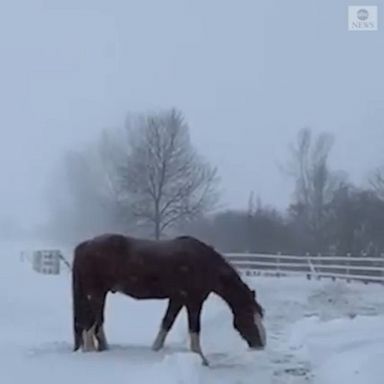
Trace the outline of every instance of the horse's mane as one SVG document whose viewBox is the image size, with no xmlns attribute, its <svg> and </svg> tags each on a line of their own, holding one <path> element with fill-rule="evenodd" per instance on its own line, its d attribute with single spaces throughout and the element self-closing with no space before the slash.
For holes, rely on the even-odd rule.
<svg viewBox="0 0 384 384">
<path fill-rule="evenodd" d="M 222 286 L 225 289 L 221 292 L 227 291 L 227 293 L 230 297 L 234 293 L 236 288 L 246 293 L 245 298 L 249 295 L 254 299 L 254 304 L 258 309 L 259 312 L 262 317 L 264 316 L 264 309 L 257 301 L 255 297 L 256 293 L 249 286 L 241 277 L 240 274 L 232 264 L 219 252 L 213 247 L 202 242 L 197 240 L 206 247 L 208 247 L 213 254 L 222 262 L 220 279 L 221 279 Z"/>
<path fill-rule="evenodd" d="M 244 282 L 239 273 L 236 269 L 225 257 L 222 253 L 218 251 L 212 246 L 192 236 L 184 235 L 176 237 L 176 239 L 181 239 L 193 241 L 201 247 L 204 251 L 207 257 L 215 257 L 219 261 L 220 267 L 220 276 L 222 284 L 230 286 L 235 287 L 246 292 L 251 293 L 252 291 L 250 287 Z"/>
<path fill-rule="evenodd" d="M 194 242 L 204 249 L 206 254 L 207 254 L 207 257 L 215 257 L 223 263 L 231 272 L 235 274 L 240 278 L 240 276 L 236 269 L 232 266 L 224 256 L 223 254 L 216 250 L 213 246 L 206 243 L 202 241 L 195 237 L 187 235 L 183 235 L 176 237 L 176 239 L 185 240 L 189 240 Z"/>
</svg>

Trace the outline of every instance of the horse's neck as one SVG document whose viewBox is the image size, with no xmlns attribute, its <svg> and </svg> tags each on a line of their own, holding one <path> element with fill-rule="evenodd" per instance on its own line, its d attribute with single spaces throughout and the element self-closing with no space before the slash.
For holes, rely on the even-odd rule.
<svg viewBox="0 0 384 384">
<path fill-rule="evenodd" d="M 235 274 L 229 277 L 226 277 L 223 279 L 215 290 L 215 293 L 221 297 L 228 305 L 231 309 L 234 314 L 238 313 L 242 306 L 244 299 L 240 296 L 245 295 L 245 287 L 243 283 L 239 277 Z"/>
</svg>

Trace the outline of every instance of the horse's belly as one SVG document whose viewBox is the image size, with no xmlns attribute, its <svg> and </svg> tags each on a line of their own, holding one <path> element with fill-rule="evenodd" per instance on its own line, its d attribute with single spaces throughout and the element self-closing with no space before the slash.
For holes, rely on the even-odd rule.
<svg viewBox="0 0 384 384">
<path fill-rule="evenodd" d="M 168 297 L 169 296 L 161 292 L 155 292 L 135 291 L 131 291 L 132 290 L 123 292 L 121 292 L 129 296 L 136 299 L 164 299 Z"/>
<path fill-rule="evenodd" d="M 116 291 L 129 296 L 136 299 L 164 299 L 170 296 L 168 295 L 170 294 L 160 287 L 156 287 L 154 290 L 154 287 L 143 286 L 139 284 L 129 286 L 120 286 L 113 288 L 112 292 Z"/>
</svg>

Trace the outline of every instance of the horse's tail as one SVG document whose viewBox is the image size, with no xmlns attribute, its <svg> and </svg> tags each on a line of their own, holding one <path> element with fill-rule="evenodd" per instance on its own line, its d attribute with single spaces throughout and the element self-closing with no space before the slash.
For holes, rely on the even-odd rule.
<svg viewBox="0 0 384 384">
<path fill-rule="evenodd" d="M 74 253 L 72 273 L 72 290 L 73 312 L 73 321 L 74 343 L 74 351 L 78 350 L 82 344 L 82 333 L 84 329 L 84 325 L 86 324 L 86 314 L 88 303 L 85 293 L 83 289 L 81 278 L 81 274 L 79 268 L 80 264 L 78 259 L 84 244 L 82 243 L 75 248 Z"/>
</svg>

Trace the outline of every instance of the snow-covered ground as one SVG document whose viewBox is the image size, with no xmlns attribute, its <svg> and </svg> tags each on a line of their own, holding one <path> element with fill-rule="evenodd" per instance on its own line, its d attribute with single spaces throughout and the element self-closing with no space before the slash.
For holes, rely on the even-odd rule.
<svg viewBox="0 0 384 384">
<path fill-rule="evenodd" d="M 30 382 L 63 384 L 78 383 L 83 379 L 94 384 L 109 383 L 138 383 L 177 384 L 203 383 L 238 384 L 242 383 L 279 384 L 330 384 L 348 381 L 348 384 L 382 384 L 384 375 L 384 286 L 324 281 L 308 281 L 303 278 L 255 278 L 247 282 L 257 289 L 259 299 L 266 309 L 266 324 L 268 335 L 268 346 L 265 351 L 249 351 L 232 326 L 231 312 L 219 298 L 211 296 L 204 306 L 202 329 L 202 347 L 211 363 L 211 367 L 202 367 L 199 358 L 188 352 L 188 336 L 185 312 L 179 317 L 162 352 L 153 352 L 150 347 L 167 304 L 162 301 L 136 301 L 118 294 L 109 296 L 106 311 L 106 332 L 112 349 L 103 353 L 72 353 L 72 332 L 70 276 L 64 269 L 60 277 L 36 274 L 27 260 L 22 261 L 20 256 L 21 246 L 0 245 L 0 383 L 9 384 Z"/>
</svg>

